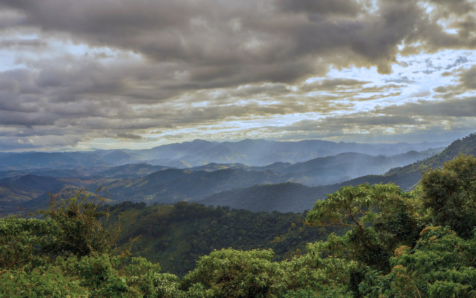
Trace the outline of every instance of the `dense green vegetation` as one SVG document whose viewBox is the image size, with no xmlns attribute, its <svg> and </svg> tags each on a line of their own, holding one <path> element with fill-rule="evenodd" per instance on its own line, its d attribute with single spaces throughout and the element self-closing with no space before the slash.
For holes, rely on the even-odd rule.
<svg viewBox="0 0 476 298">
<path fill-rule="evenodd" d="M 142 235 L 132 246 L 132 252 L 137 253 L 152 261 L 160 263 L 164 272 L 172 273 L 182 276 L 194 268 L 199 257 L 208 254 L 216 249 L 231 248 L 240 250 L 263 249 L 272 249 L 275 254 L 273 260 L 277 261 L 291 258 L 304 252 L 307 243 L 325 239 L 330 230 L 326 231 L 312 228 L 305 224 L 306 214 L 297 213 L 263 212 L 254 212 L 243 210 L 231 209 L 227 207 L 207 207 L 194 203 L 180 202 L 173 206 L 161 205 L 146 207 L 144 203 L 125 202 L 118 207 L 114 206 L 109 208 L 114 211 L 109 219 L 109 223 L 116 223 L 119 219 L 119 213 L 123 229 L 118 241 L 118 245 L 127 245 L 129 239 Z"/>
<path fill-rule="evenodd" d="M 79 194 L 57 208 L 52 202 L 50 209 L 42 212 L 44 219 L 10 217 L 0 219 L 0 297 L 243 297 L 474 297 L 476 293 L 476 157 L 462 155 L 445 163 L 443 168 L 425 171 L 419 184 L 410 192 L 405 192 L 393 184 L 360 185 L 343 187 L 323 200 L 317 201 L 306 217 L 307 229 L 334 228 L 346 233 L 328 235 L 326 241 L 312 241 L 299 253 L 285 253 L 276 259 L 278 247 L 264 246 L 249 250 L 253 237 L 232 243 L 243 247 L 212 250 L 209 254 L 200 257 L 194 268 L 182 277 L 168 273 L 162 273 L 159 265 L 152 260 L 132 256 L 131 248 L 140 241 L 134 236 L 142 234 L 144 238 L 166 240 L 168 231 L 179 234 L 180 220 L 198 235 L 191 241 L 214 236 L 204 234 L 205 229 L 213 227 L 212 221 L 217 221 L 216 232 L 220 233 L 220 226 L 237 223 L 242 225 L 249 222 L 251 232 L 264 222 L 238 211 L 184 203 L 174 206 L 156 206 L 148 209 L 144 205 L 126 204 L 115 211 L 123 214 L 125 221 L 139 218 L 142 224 L 120 228 L 124 223 L 118 215 L 112 215 L 87 198 L 87 194 Z M 269 217 L 276 221 L 275 227 L 292 219 L 296 226 L 290 226 L 283 236 L 290 239 L 298 226 L 291 214 L 263 213 L 259 217 Z M 227 236 L 236 238 L 240 233 L 225 230 L 217 235 L 225 246 Z M 272 226 L 264 227 L 262 238 L 268 237 L 264 230 L 273 232 Z M 283 233 L 284 225 L 274 231 Z"/>
</svg>

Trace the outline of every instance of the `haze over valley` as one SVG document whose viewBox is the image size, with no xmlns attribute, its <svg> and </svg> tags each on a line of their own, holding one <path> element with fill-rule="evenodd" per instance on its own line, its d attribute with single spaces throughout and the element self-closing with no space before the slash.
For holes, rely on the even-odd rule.
<svg viewBox="0 0 476 298">
<path fill-rule="evenodd" d="M 458 152 L 472 153 L 453 148 L 457 142 L 448 147 L 446 142 L 428 143 L 368 144 L 321 141 L 282 142 L 259 140 L 247 140 L 236 142 L 212 142 L 197 140 L 161 146 L 146 150 L 103 150 L 76 152 L 42 152 L 2 153 L 0 170 L 0 198 L 2 213 L 15 212 L 19 207 L 31 209 L 49 206 L 49 193 L 67 194 L 69 190 L 85 187 L 92 190 L 102 186 L 110 204 L 128 201 L 150 204 L 173 204 L 181 201 L 198 202 L 206 205 L 223 206 L 254 211 L 302 212 L 312 208 L 313 203 L 342 186 L 369 183 L 392 182 L 408 190 L 418 181 L 421 170 L 420 164 L 439 157 L 450 149 L 454 151 L 449 155 L 456 156 Z M 402 174 L 408 167 L 416 167 L 416 172 Z M 465 143 L 473 138 L 465 138 Z"/>
</svg>

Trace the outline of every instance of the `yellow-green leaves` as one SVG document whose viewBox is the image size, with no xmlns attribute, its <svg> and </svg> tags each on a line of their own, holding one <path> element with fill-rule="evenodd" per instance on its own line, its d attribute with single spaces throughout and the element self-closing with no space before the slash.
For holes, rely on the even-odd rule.
<svg viewBox="0 0 476 298">
<path fill-rule="evenodd" d="M 403 204 L 405 194 L 396 186 L 392 184 L 380 185 L 372 185 L 364 184 L 364 185 L 344 187 L 332 194 L 329 194 L 325 200 L 317 201 L 307 217 L 307 222 L 314 226 L 330 226 L 353 227 L 357 226 L 362 227 L 367 223 L 373 222 L 377 217 L 379 213 L 389 213 L 393 212 Z"/>
<path fill-rule="evenodd" d="M 279 282 L 284 272 L 280 269 L 279 264 L 271 261 L 274 255 L 273 251 L 269 250 L 262 250 L 240 251 L 229 249 L 222 249 L 224 250 L 215 251 L 203 257 L 198 261 L 197 268 L 186 276 L 184 281 L 188 288 L 195 284 L 201 284 L 209 293 L 213 293 L 212 297 L 270 297 L 281 288 L 283 288 L 283 284 Z"/>
</svg>

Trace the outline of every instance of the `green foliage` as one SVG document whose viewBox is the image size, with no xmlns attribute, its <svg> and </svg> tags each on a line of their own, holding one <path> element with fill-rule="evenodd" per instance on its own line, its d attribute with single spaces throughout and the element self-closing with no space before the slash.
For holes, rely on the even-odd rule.
<svg viewBox="0 0 476 298">
<path fill-rule="evenodd" d="M 359 261 L 369 266 L 386 271 L 390 270 L 388 260 L 396 245 L 401 243 L 410 244 L 415 241 L 418 224 L 415 213 L 418 206 L 412 194 L 407 194 L 393 184 L 379 185 L 371 185 L 366 184 L 355 187 L 344 187 L 335 193 L 328 195 L 326 200 L 316 202 L 314 207 L 307 217 L 307 221 L 314 226 L 326 227 L 327 226 L 348 227 L 353 228 L 344 236 L 339 238 L 329 237 L 326 245 L 321 248 L 326 249 L 331 255 L 344 256 L 350 259 Z"/>
<path fill-rule="evenodd" d="M 269 250 L 238 251 L 230 249 L 215 251 L 206 256 L 202 257 L 197 263 L 197 268 L 184 277 L 184 284 L 187 289 L 190 285 L 200 283 L 204 288 L 208 296 L 215 297 L 268 297 L 279 289 L 280 284 L 275 282 L 283 273 L 278 264 L 271 261 L 273 257 L 274 253 Z"/>
<path fill-rule="evenodd" d="M 136 297 L 142 295 L 141 290 L 147 288 L 147 279 L 141 278 L 132 282 L 132 275 L 139 273 L 146 277 L 157 272 L 160 266 L 151 264 L 143 258 L 133 258 L 130 265 L 124 269 L 124 261 L 127 261 L 129 253 L 126 252 L 119 256 L 114 256 L 112 248 L 114 243 L 114 230 L 106 229 L 97 218 L 107 214 L 96 211 L 99 206 L 93 199 L 101 201 L 99 197 L 91 199 L 88 193 L 83 191 L 77 193 L 68 200 L 57 207 L 52 199 L 51 209 L 40 212 L 46 219 L 6 217 L 0 220 L 0 297 L 79 297 Z M 160 285 L 153 289 L 156 293 L 161 287 Z M 135 283 L 137 287 L 129 287 Z M 160 275 L 154 279 L 161 279 Z"/>
<path fill-rule="evenodd" d="M 63 271 L 57 267 L 49 267 L 44 269 L 36 268 L 30 271 L 18 270 L 10 270 L 0 275 L 0 297 L 4 298 L 11 297 L 67 297 L 68 294 L 71 297 L 84 297 L 88 294 L 88 290 L 80 285 L 79 279 L 75 276 L 71 276 L 65 275 Z"/>
<path fill-rule="evenodd" d="M 53 197 L 50 209 L 38 213 L 44 215 L 54 221 L 61 231 L 57 236 L 55 244 L 45 249 L 51 253 L 57 255 L 72 254 L 80 256 L 88 255 L 94 252 L 104 253 L 108 252 L 111 248 L 114 236 L 111 229 L 107 229 L 96 219 L 106 214 L 103 212 L 97 212 L 97 209 L 100 204 L 101 198 L 97 196 L 91 198 L 91 194 L 81 189 L 66 201 L 61 202 L 59 207 L 56 206 Z"/>
<path fill-rule="evenodd" d="M 476 237 L 466 240 L 460 237 L 447 227 L 426 227 L 421 234 L 421 238 L 413 249 L 406 247 L 402 247 L 396 250 L 395 257 L 391 258 L 392 270 L 390 274 L 383 276 L 378 272 L 370 270 L 367 272 L 365 282 L 361 284 L 361 289 L 370 297 L 378 297 L 382 296 L 391 297 L 474 297 L 476 286 L 476 271 L 474 267 L 476 258 Z"/>
<path fill-rule="evenodd" d="M 421 183 L 422 189 L 422 200 L 425 208 L 430 208 L 433 225 L 448 225 L 462 237 L 472 237 L 472 231 L 476 225 L 476 157 L 461 155 L 454 159 L 445 163 L 444 167 L 425 172 L 422 177 Z"/>
<path fill-rule="evenodd" d="M 127 204 L 131 208 L 125 209 L 121 206 L 111 206 L 111 210 L 121 209 L 122 231 L 118 243 L 122 245 L 130 239 L 141 235 L 140 239 L 134 243 L 131 251 L 161 264 L 163 271 L 183 276 L 193 269 L 200 256 L 207 255 L 215 249 L 230 248 L 240 250 L 263 249 L 271 249 L 275 252 L 273 260 L 278 261 L 291 258 L 296 255 L 305 253 L 307 243 L 325 239 L 326 232 L 335 231 L 342 235 L 338 228 L 330 228 L 326 231 L 310 228 L 305 222 L 305 214 L 271 212 L 261 212 L 257 213 L 245 210 L 235 210 L 224 207 L 207 207 L 194 203 L 181 202 L 171 206 L 161 205 L 142 208 L 137 204 Z M 110 216 L 109 222 L 115 222 L 118 214 Z"/>
<path fill-rule="evenodd" d="M 304 214 L 259 213 L 183 203 L 172 206 L 147 207 L 132 203 L 119 206 L 120 216 L 111 216 L 85 193 L 79 193 L 57 208 L 53 203 L 49 210 L 42 212 L 44 219 L 9 217 L 0 219 L 0 297 L 164 297 L 168 298 L 255 297 L 462 297 L 476 297 L 476 158 L 460 155 L 440 168 L 424 172 L 421 184 L 411 192 L 404 192 L 394 185 L 363 185 L 342 188 L 316 204 L 307 215 L 308 224 L 340 233 L 331 233 L 324 242 L 316 228 L 312 230 L 303 223 Z M 189 253 L 182 256 L 198 259 L 195 267 L 182 278 L 173 274 L 160 272 L 161 266 L 141 257 L 131 257 L 131 243 L 150 242 L 160 239 L 152 245 L 169 258 L 168 250 L 161 247 L 169 240 L 170 233 L 175 234 L 177 242 L 176 250 Z M 121 245 L 129 248 L 121 252 L 115 250 L 115 229 L 105 228 L 105 223 L 117 225 L 124 222 L 128 227 L 120 237 Z M 239 249 L 225 248 L 209 252 L 211 242 L 220 247 L 232 243 Z M 286 243 L 285 257 L 277 258 L 273 250 L 280 251 L 279 243 Z M 303 248 L 297 239 L 318 235 Z M 240 249 L 258 244 L 258 249 Z M 262 237 L 262 242 L 252 242 L 258 237 Z M 143 233 L 142 239 L 133 238 Z"/>
</svg>

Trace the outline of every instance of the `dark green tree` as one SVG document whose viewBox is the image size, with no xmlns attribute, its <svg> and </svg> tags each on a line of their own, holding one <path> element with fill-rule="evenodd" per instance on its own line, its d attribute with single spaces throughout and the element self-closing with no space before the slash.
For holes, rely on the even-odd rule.
<svg viewBox="0 0 476 298">
<path fill-rule="evenodd" d="M 445 163 L 443 167 L 424 172 L 421 181 L 421 198 L 424 208 L 428 208 L 431 214 L 431 221 L 434 226 L 449 226 L 462 237 L 469 238 L 473 236 L 472 232 L 476 225 L 476 158 L 472 156 L 460 155 L 454 159 Z"/>
</svg>

